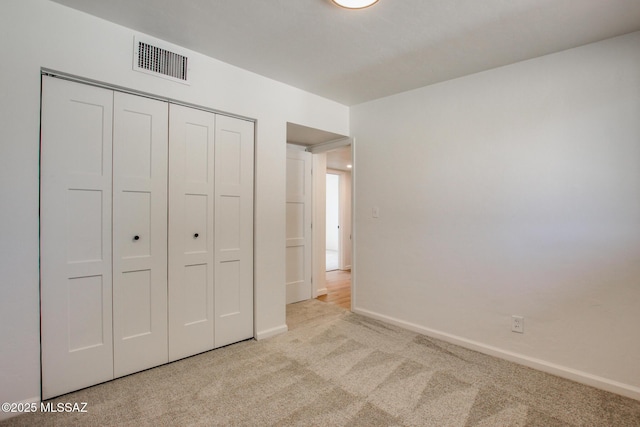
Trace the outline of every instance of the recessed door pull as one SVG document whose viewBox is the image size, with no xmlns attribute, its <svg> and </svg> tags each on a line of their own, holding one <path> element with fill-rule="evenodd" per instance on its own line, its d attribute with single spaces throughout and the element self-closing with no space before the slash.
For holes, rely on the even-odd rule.
<svg viewBox="0 0 640 427">
<path fill-rule="evenodd" d="M 140 239 L 140 236 L 139 235 L 135 235 L 133 239 L 134 240 L 136 241 Z"/>
<path fill-rule="evenodd" d="M 197 234 L 196 232 L 194 235 L 194 238 L 198 238 L 199 236 L 198 232 Z"/>
</svg>

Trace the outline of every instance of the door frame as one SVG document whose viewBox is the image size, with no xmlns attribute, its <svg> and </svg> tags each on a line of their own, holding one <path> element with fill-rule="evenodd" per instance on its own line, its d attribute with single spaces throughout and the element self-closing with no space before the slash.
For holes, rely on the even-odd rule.
<svg viewBox="0 0 640 427">
<path fill-rule="evenodd" d="M 355 238 L 356 234 L 355 223 L 355 201 L 356 139 L 352 137 L 346 137 L 335 141 L 331 141 L 307 147 L 306 151 L 313 153 L 312 168 L 312 216 L 313 220 L 312 239 L 312 300 L 327 293 L 325 277 L 326 273 L 326 216 L 326 152 L 338 148 L 350 146 L 351 151 L 352 163 L 350 186 L 350 195 L 351 217 L 350 221 L 351 247 L 351 311 L 355 306 L 355 257 L 356 251 Z"/>
</svg>

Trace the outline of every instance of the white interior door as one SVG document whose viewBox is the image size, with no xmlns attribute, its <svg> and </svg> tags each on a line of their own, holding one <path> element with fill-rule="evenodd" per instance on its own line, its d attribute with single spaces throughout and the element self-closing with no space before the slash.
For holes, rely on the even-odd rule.
<svg viewBox="0 0 640 427">
<path fill-rule="evenodd" d="M 253 201 L 254 157 L 254 126 L 253 122 L 221 115 L 217 115 L 215 137 L 215 291 L 215 348 L 253 337 Z"/>
<path fill-rule="evenodd" d="M 113 172 L 113 302 L 114 374 L 118 377 L 168 362 L 167 319 L 167 201 L 168 103 L 117 92 L 114 95 Z"/>
<path fill-rule="evenodd" d="M 169 359 L 175 360 L 214 348 L 214 154 L 215 114 L 171 104 L 170 108 L 169 185 Z"/>
<path fill-rule="evenodd" d="M 311 174 L 312 154 L 301 150 L 287 149 L 286 197 L 286 304 L 293 303 L 312 298 L 311 281 L 311 257 L 312 253 L 311 226 L 311 193 Z"/>
<path fill-rule="evenodd" d="M 42 394 L 45 399 L 108 380 L 113 378 L 112 316 L 111 217 L 112 169 L 111 164 L 113 91 L 43 76 L 42 102 L 40 231 L 42 383 Z"/>
</svg>

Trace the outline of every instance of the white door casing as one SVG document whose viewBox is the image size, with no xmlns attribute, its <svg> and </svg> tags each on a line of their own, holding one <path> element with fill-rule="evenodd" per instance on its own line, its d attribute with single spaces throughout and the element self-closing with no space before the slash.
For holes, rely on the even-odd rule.
<svg viewBox="0 0 640 427">
<path fill-rule="evenodd" d="M 123 93 L 114 92 L 113 172 L 113 325 L 114 347 L 114 376 L 118 377 L 168 362 L 167 319 L 167 208 L 168 103 Z"/>
<path fill-rule="evenodd" d="M 169 186 L 169 359 L 172 361 L 214 348 L 214 159 L 215 113 L 174 105 L 170 105 Z"/>
<path fill-rule="evenodd" d="M 216 115 L 215 144 L 215 276 L 214 287 L 215 315 L 215 348 L 253 337 L 254 333 L 253 322 L 253 202 L 254 168 L 254 122 L 221 115 Z"/>
<path fill-rule="evenodd" d="M 312 298 L 311 269 L 312 245 L 311 230 L 312 180 L 311 170 L 312 160 L 312 153 L 288 148 L 287 153 L 286 195 L 286 301 L 287 305 Z"/>
<path fill-rule="evenodd" d="M 42 107 L 41 154 L 40 244 L 41 266 L 41 306 L 42 394 L 45 399 L 108 380 L 113 378 L 111 232 L 112 174 L 112 125 L 113 91 L 43 76 Z"/>
</svg>

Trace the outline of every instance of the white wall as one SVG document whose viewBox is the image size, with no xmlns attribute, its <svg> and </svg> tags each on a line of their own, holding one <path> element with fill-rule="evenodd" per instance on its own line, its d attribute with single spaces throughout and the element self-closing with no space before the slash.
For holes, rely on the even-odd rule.
<svg viewBox="0 0 640 427">
<path fill-rule="evenodd" d="M 131 70 L 132 62 L 133 31 L 44 0 L 5 0 L 0 3 L 0 74 L 3 79 L 0 98 L 0 204 L 0 402 L 14 402 L 38 399 L 40 394 L 38 247 L 38 172 L 40 69 L 44 67 L 103 82 L 257 119 L 255 233 L 256 333 L 261 337 L 286 330 L 284 275 L 286 121 L 341 134 L 349 134 L 348 108 L 338 104 L 195 53 L 190 54 L 192 85 L 187 86 Z"/>
<path fill-rule="evenodd" d="M 357 252 L 356 311 L 389 320 L 431 334 L 640 399 L 640 149 L 640 32 L 361 104 L 351 109 L 352 134 L 357 140 L 356 200 Z M 521 335 L 509 331 L 513 314 L 525 317 L 525 333 Z M 371 207 L 380 206 L 380 219 L 372 219 Z"/>
</svg>

